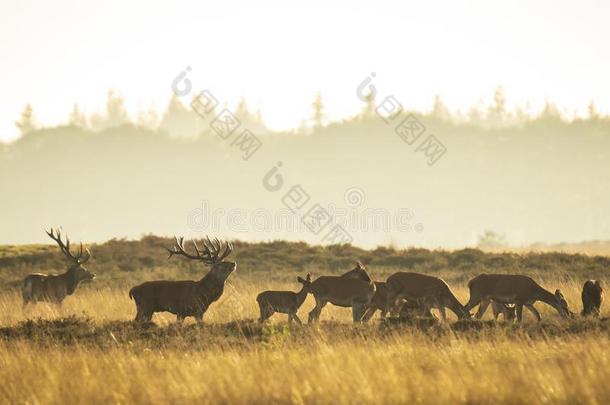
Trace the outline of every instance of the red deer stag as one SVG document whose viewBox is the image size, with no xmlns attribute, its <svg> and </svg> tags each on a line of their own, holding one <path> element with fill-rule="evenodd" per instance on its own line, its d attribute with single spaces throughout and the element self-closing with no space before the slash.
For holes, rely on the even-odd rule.
<svg viewBox="0 0 610 405">
<path fill-rule="evenodd" d="M 223 260 L 233 251 L 233 245 L 228 241 L 223 248 L 222 243 L 216 238 L 212 242 L 209 238 L 203 241 L 203 251 L 193 239 L 194 254 L 188 253 L 184 247 L 184 237 L 176 238 L 176 246 L 168 250 L 170 258 L 175 255 L 180 255 L 192 260 L 196 260 L 211 266 L 211 270 L 199 281 L 186 280 L 182 281 L 173 281 L 163 280 L 146 282 L 130 289 L 129 296 L 135 301 L 137 309 L 136 322 L 150 322 L 154 313 L 165 311 L 177 315 L 177 322 L 182 322 L 187 316 L 192 316 L 199 322 L 203 322 L 203 316 L 211 304 L 219 299 L 223 293 L 226 280 L 232 272 L 236 270 L 237 263 Z"/>
<path fill-rule="evenodd" d="M 280 313 L 288 314 L 288 322 L 292 323 L 293 319 L 299 324 L 303 324 L 297 314 L 298 309 L 300 308 L 306 298 L 311 286 L 311 275 L 307 274 L 306 278 L 297 277 L 297 281 L 303 285 L 299 292 L 285 291 L 265 291 L 259 294 L 256 299 L 260 310 L 260 322 L 263 322 L 272 316 L 275 312 Z"/>
<path fill-rule="evenodd" d="M 581 296 L 583 305 L 582 316 L 590 316 L 599 317 L 600 313 L 600 309 L 603 298 L 603 290 L 601 284 L 599 280 L 587 280 L 583 286 L 582 292 Z"/>
<path fill-rule="evenodd" d="M 543 288 L 530 277 L 522 275 L 492 274 L 482 274 L 469 281 L 468 286 L 470 290 L 470 299 L 466 306 L 466 310 L 470 310 L 475 306 L 480 304 L 476 316 L 479 320 L 484 313 L 490 300 L 505 304 L 514 303 L 516 307 L 516 315 L 518 323 L 522 321 L 522 311 L 524 306 L 540 321 L 541 317 L 538 311 L 533 305 L 536 301 L 541 301 L 555 308 L 560 315 L 564 317 L 568 317 L 572 315 L 569 309 L 568 304 L 560 290 L 558 288 L 554 294 Z"/>
<path fill-rule="evenodd" d="M 329 302 L 335 305 L 343 307 L 352 307 L 353 322 L 360 322 L 363 317 L 365 308 L 370 302 L 375 292 L 375 285 L 365 268 L 359 261 L 354 269 L 340 276 L 322 276 L 313 281 L 311 285 L 310 290 L 316 301 L 316 305 L 308 316 L 308 322 L 311 323 L 319 320 L 319 317 L 324 306 Z"/>
<path fill-rule="evenodd" d="M 446 323 L 446 315 L 445 308 L 449 308 L 460 319 L 466 319 L 470 318 L 470 314 L 457 299 L 445 281 L 439 278 L 419 273 L 403 272 L 397 272 L 390 276 L 386 281 L 388 289 L 388 305 L 393 306 L 398 300 L 403 299 L 433 308 L 438 308 L 442 319 Z"/>
<path fill-rule="evenodd" d="M 70 250 L 70 240 L 66 235 L 66 243 L 62 243 L 60 230 L 55 231 L 52 227 L 50 231 L 46 231 L 47 235 L 57 243 L 61 251 L 71 264 L 65 273 L 58 275 L 47 275 L 38 273 L 28 275 L 24 280 L 22 289 L 23 307 L 25 308 L 28 303 L 35 303 L 39 301 L 44 301 L 53 303 L 60 306 L 63 300 L 69 295 L 73 294 L 81 281 L 95 279 L 95 274 L 89 271 L 83 266 L 91 257 L 89 249 L 85 249 L 83 253 L 83 247 L 81 242 L 78 254 L 74 255 Z"/>
</svg>

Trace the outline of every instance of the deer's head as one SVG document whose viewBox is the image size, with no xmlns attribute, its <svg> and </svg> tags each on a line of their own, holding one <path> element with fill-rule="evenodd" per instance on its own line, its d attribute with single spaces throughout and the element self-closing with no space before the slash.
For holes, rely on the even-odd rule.
<svg viewBox="0 0 610 405">
<path fill-rule="evenodd" d="M 560 290 L 558 289 L 557 288 L 554 295 L 556 300 L 558 312 L 564 317 L 573 317 L 574 313 L 570 311 L 569 306 L 567 301 Z"/>
<path fill-rule="evenodd" d="M 297 281 L 302 284 L 304 289 L 308 292 L 310 291 L 311 283 L 311 275 L 309 272 L 306 276 L 306 278 L 304 279 L 299 276 L 297 276 Z"/>
<path fill-rule="evenodd" d="M 77 254 L 72 253 L 70 249 L 70 240 L 66 235 L 66 243 L 64 244 L 61 238 L 61 229 L 56 230 L 52 228 L 50 231 L 46 231 L 47 235 L 57 243 L 61 251 L 70 262 L 70 266 L 68 272 L 71 273 L 75 280 L 81 281 L 94 279 L 96 275 L 85 268 L 83 264 L 89 260 L 91 256 L 89 249 L 85 248 L 84 253 L 82 243 L 80 243 L 80 247 Z"/>
<path fill-rule="evenodd" d="M 189 253 L 185 250 L 184 243 L 184 237 L 176 238 L 176 244 L 172 249 L 168 249 L 170 259 L 173 255 L 180 255 L 190 259 L 200 261 L 207 265 L 211 266 L 210 274 L 214 275 L 218 279 L 224 282 L 232 272 L 236 270 L 237 266 L 235 262 L 223 260 L 233 252 L 233 246 L 231 242 L 222 242 L 216 238 L 212 240 L 208 237 L 202 241 L 202 247 L 201 249 L 195 240 L 192 241 L 195 252 L 194 254 Z"/>
<path fill-rule="evenodd" d="M 371 283 L 373 282 L 364 265 L 359 261 L 357 261 L 355 265 L 354 269 L 351 270 L 343 274 L 341 277 L 343 277 L 359 279 L 366 282 Z"/>
</svg>

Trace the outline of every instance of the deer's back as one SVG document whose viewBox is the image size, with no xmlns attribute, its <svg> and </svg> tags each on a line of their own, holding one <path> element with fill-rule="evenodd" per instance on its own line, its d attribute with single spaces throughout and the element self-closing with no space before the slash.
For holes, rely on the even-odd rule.
<svg viewBox="0 0 610 405">
<path fill-rule="evenodd" d="M 336 276 L 321 276 L 311 283 L 311 291 L 314 296 L 323 298 L 331 302 L 336 305 L 341 305 L 350 306 L 353 301 L 366 302 L 368 303 L 374 294 L 375 290 L 375 285 L 359 279 Z"/>
<path fill-rule="evenodd" d="M 178 307 L 191 306 L 192 302 L 195 298 L 195 289 L 197 282 L 190 280 L 175 281 L 163 280 L 151 281 L 143 283 L 135 287 L 130 291 L 130 295 L 134 298 L 136 302 L 143 302 L 151 306 L 156 309 L 170 310 L 178 309 Z"/>
<path fill-rule="evenodd" d="M 287 310 L 292 309 L 297 306 L 297 300 L 296 293 L 289 291 L 279 291 L 271 290 L 269 291 L 265 291 L 261 293 L 257 296 L 257 302 L 261 305 L 269 305 L 277 310 Z"/>
<path fill-rule="evenodd" d="M 498 274 L 482 274 L 470 280 L 468 284 L 470 291 L 478 293 L 485 297 L 507 302 L 513 302 L 516 300 L 529 297 L 543 289 L 539 284 L 534 281 L 531 277 L 522 275 Z"/>
<path fill-rule="evenodd" d="M 389 276 L 386 282 L 388 291 L 399 292 L 408 297 L 406 298 L 416 299 L 444 294 L 450 292 L 448 285 L 442 279 L 424 274 L 409 272 L 399 272 Z"/>
<path fill-rule="evenodd" d="M 30 296 L 40 298 L 54 298 L 60 295 L 66 288 L 60 281 L 62 280 L 56 275 L 48 275 L 40 273 L 34 273 L 25 277 L 23 287 L 23 289 L 28 291 Z"/>
</svg>

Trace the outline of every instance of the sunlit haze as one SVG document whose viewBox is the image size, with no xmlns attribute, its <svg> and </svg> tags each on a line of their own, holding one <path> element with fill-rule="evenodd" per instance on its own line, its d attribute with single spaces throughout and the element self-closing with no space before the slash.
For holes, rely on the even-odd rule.
<svg viewBox="0 0 610 405">
<path fill-rule="evenodd" d="M 435 94 L 439 94 L 451 110 L 467 112 L 470 107 L 489 103 L 497 86 L 505 88 L 509 110 L 521 105 L 535 115 L 547 100 L 557 104 L 565 116 L 584 115 L 592 99 L 600 112 L 610 112 L 610 49 L 605 42 L 610 36 L 610 3 L 601 1 L 547 1 L 491 2 L 487 1 L 375 2 L 338 2 L 310 1 L 297 4 L 278 1 L 179 2 L 143 1 L 84 2 L 63 0 L 49 2 L 29 1 L 3 2 L 0 20 L 1 73 L 0 78 L 0 140 L 8 141 L 20 135 L 15 123 L 27 102 L 32 104 L 36 118 L 43 126 L 65 123 L 75 102 L 88 114 L 103 111 L 107 91 L 113 89 L 123 97 L 131 117 L 153 107 L 161 114 L 170 98 L 172 79 L 189 65 L 194 87 L 210 88 L 231 107 L 243 96 L 253 109 L 260 109 L 269 129 L 297 128 L 309 115 L 312 100 L 318 90 L 323 94 L 327 115 L 332 121 L 355 114 L 361 106 L 353 91 L 365 76 L 375 71 L 378 88 L 399 98 L 405 107 L 423 111 L 431 109 Z"/>
</svg>

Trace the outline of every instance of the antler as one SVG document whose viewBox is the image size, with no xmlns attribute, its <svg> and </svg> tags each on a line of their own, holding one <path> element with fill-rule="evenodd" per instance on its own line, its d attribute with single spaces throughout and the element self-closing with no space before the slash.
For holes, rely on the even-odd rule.
<svg viewBox="0 0 610 405">
<path fill-rule="evenodd" d="M 66 244 L 63 243 L 61 239 L 61 229 L 56 230 L 52 227 L 50 231 L 45 231 L 49 237 L 55 241 L 58 245 L 62 253 L 69 259 L 73 261 L 77 264 L 82 264 L 86 262 L 90 259 L 91 254 L 87 247 L 83 253 L 83 246 L 81 241 L 80 245 L 79 252 L 76 256 L 70 252 L 70 240 L 66 235 Z M 82 257 L 86 253 L 85 259 Z"/>
<path fill-rule="evenodd" d="M 221 255 L 220 252 L 223 244 L 215 237 L 213 242 L 207 235 L 203 242 L 203 248 L 201 251 L 195 240 L 192 241 L 196 254 L 189 254 L 184 247 L 184 237 L 176 238 L 176 245 L 172 249 L 166 248 L 169 253 L 168 259 L 175 255 L 180 255 L 193 260 L 199 260 L 207 264 L 211 264 L 220 262 L 232 252 L 233 248 L 232 244 L 229 241 Z"/>
</svg>

